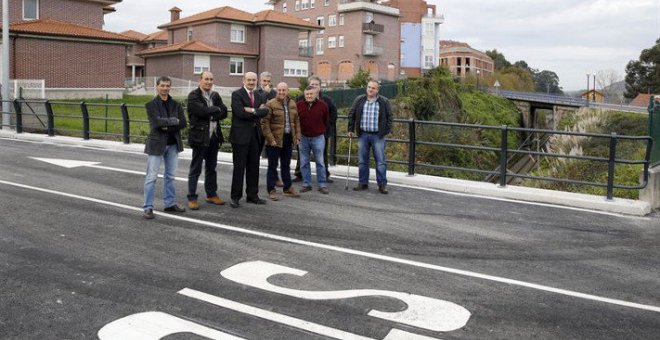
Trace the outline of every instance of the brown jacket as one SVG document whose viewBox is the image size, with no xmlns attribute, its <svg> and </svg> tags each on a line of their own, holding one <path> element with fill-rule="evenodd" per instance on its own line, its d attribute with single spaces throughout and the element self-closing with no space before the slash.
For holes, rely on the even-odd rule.
<svg viewBox="0 0 660 340">
<path fill-rule="evenodd" d="M 274 98 L 265 103 L 269 113 L 265 117 L 261 119 L 261 126 L 266 145 L 272 146 L 273 141 L 275 141 L 277 146 L 281 148 L 283 145 L 283 140 L 285 125 L 285 113 L 283 103 L 280 99 Z M 287 97 L 291 129 L 291 132 L 293 145 L 297 145 L 300 133 L 299 115 L 298 117 L 296 102 L 292 99 Z"/>
</svg>

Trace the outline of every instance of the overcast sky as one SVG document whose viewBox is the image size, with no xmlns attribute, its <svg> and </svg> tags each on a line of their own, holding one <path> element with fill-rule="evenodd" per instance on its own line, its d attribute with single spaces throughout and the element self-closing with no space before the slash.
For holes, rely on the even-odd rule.
<svg viewBox="0 0 660 340">
<path fill-rule="evenodd" d="M 437 5 L 437 12 L 445 16 L 445 22 L 441 27 L 441 38 L 466 42 L 482 51 L 496 49 L 510 61 L 524 60 L 533 68 L 556 71 L 560 79 L 560 86 L 569 91 L 586 88 L 586 74 L 604 70 L 613 70 L 623 79 L 627 62 L 632 59 L 638 59 L 641 50 L 652 46 L 660 36 L 660 0 L 501 0 L 497 1 L 475 0 L 427 0 L 427 3 Z M 156 32 L 157 26 L 169 22 L 169 9 L 176 6 L 182 9 L 182 17 L 222 6 L 230 6 L 246 11 L 255 12 L 272 7 L 265 4 L 266 0 L 246 0 L 234 1 L 218 0 L 204 1 L 182 0 L 125 0 L 116 6 L 117 12 L 105 16 L 105 30 L 117 32 L 131 29 L 146 33 Z"/>
</svg>

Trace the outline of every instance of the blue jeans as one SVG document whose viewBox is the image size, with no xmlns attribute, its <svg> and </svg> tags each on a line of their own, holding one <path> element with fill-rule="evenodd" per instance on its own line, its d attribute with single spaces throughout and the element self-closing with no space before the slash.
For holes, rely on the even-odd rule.
<svg viewBox="0 0 660 340">
<path fill-rule="evenodd" d="M 144 209 L 153 209 L 154 205 L 155 187 L 156 180 L 158 176 L 161 160 L 164 160 L 165 167 L 164 174 L 164 184 L 163 193 L 164 207 L 170 207 L 176 204 L 175 189 L 174 181 L 178 160 L 177 144 L 167 145 L 167 146 L 163 155 L 149 155 L 147 165 L 146 176 L 144 184 Z"/>
<path fill-rule="evenodd" d="M 321 136 L 311 137 L 301 136 L 300 144 L 299 146 L 301 165 L 301 172 L 304 186 L 309 187 L 312 185 L 311 176 L 310 155 L 310 151 L 313 151 L 315 160 L 318 186 L 321 188 L 327 187 L 326 180 L 326 172 L 323 155 L 324 151 L 325 139 L 324 135 L 319 135 Z"/>
<path fill-rule="evenodd" d="M 376 175 L 377 183 L 379 186 L 387 184 L 386 173 L 385 139 L 385 137 L 379 138 L 377 133 L 372 133 L 362 132 L 358 138 L 359 184 L 362 185 L 368 185 L 369 179 L 369 156 L 370 150 L 373 150 L 373 154 L 376 165 Z"/>
</svg>

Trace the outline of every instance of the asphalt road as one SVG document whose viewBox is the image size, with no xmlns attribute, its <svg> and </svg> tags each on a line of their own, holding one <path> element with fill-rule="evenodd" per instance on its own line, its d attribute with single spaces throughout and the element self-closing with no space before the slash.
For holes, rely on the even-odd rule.
<svg viewBox="0 0 660 340">
<path fill-rule="evenodd" d="M 374 189 L 367 192 L 345 191 L 343 180 L 330 185 L 330 195 L 312 192 L 259 206 L 242 202 L 240 209 L 203 204 L 200 210 L 175 216 L 157 212 L 156 220 L 146 221 L 140 216 L 146 155 L 0 139 L 0 339 L 332 339 L 659 339 L 660 328 L 660 216 L 641 218 L 457 195 L 435 191 L 390 186 L 390 195 L 381 195 Z M 189 160 L 179 160 L 177 195 L 184 204 Z M 219 164 L 220 197 L 228 198 L 231 164 Z M 34 158 L 98 162 L 90 166 L 64 167 Z M 157 195 L 157 210 L 163 210 L 160 189 Z M 265 182 L 262 169 L 261 192 L 265 199 Z"/>
</svg>

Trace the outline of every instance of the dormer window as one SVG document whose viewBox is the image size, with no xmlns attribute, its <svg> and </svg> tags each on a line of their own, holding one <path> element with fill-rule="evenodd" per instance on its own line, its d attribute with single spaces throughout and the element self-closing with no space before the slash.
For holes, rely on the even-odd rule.
<svg viewBox="0 0 660 340">
<path fill-rule="evenodd" d="M 37 0 L 23 0 L 23 19 L 26 20 L 34 20 L 39 19 L 39 1 Z"/>
</svg>

